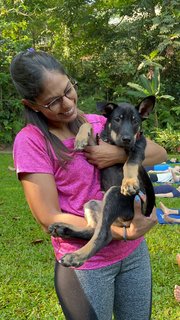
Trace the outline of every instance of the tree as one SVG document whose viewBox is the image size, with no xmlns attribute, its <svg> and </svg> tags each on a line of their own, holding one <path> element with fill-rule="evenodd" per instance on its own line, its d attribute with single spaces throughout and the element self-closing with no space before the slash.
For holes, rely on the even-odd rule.
<svg viewBox="0 0 180 320">
<path fill-rule="evenodd" d="M 12 58 L 17 52 L 32 47 L 52 53 L 66 66 L 68 73 L 79 80 L 79 92 L 81 100 L 83 106 L 90 103 L 95 112 L 95 101 L 100 99 L 117 100 L 127 99 L 133 101 L 133 96 L 127 96 L 127 82 L 139 83 L 139 72 L 138 67 L 142 61 L 152 60 L 162 65 L 161 76 L 161 89 L 162 95 L 166 94 L 174 96 L 175 100 L 171 102 L 171 110 L 175 124 L 178 117 L 179 92 L 178 87 L 180 79 L 180 74 L 178 70 L 180 58 L 179 47 L 179 34 L 178 30 L 179 18 L 178 1 L 165 1 L 109 0 L 49 0 L 45 1 L 39 0 L 0 0 L 0 54 L 1 64 L 0 68 L 1 78 L 1 94 L 0 98 L 1 116 L 3 112 L 3 121 L 12 122 L 5 116 L 8 100 L 15 111 L 17 107 L 17 95 L 12 85 L 9 75 L 9 64 Z M 166 118 L 172 116 L 168 112 L 169 102 L 165 101 Z M 158 116 L 160 127 L 166 125 L 165 121 Z M 7 127 L 2 126 L 1 130 L 7 133 Z M 13 136 L 16 130 L 9 129 Z"/>
</svg>

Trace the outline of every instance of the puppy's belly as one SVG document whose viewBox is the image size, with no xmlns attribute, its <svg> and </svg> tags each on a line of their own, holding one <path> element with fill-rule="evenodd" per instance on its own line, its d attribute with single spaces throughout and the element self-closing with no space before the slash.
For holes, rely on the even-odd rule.
<svg viewBox="0 0 180 320">
<path fill-rule="evenodd" d="M 122 183 L 123 175 L 123 166 L 119 164 L 101 170 L 101 185 L 103 190 L 106 191 L 113 186 L 118 186 L 120 187 Z"/>
</svg>

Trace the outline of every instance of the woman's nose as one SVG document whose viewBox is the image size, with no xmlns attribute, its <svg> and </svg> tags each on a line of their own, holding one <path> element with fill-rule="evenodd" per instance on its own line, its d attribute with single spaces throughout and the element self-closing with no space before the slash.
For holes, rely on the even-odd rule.
<svg viewBox="0 0 180 320">
<path fill-rule="evenodd" d="M 72 107 L 72 102 L 73 104 L 72 100 L 65 96 L 63 96 L 61 102 L 61 106 L 62 110 L 68 111 L 67 110 Z"/>
</svg>

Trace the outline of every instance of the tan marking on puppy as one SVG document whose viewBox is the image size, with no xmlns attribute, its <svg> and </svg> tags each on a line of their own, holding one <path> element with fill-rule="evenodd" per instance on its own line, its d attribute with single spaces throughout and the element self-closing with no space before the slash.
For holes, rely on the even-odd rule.
<svg viewBox="0 0 180 320">
<path fill-rule="evenodd" d="M 69 254 L 67 254 L 62 258 L 63 260 L 63 264 L 65 264 L 67 266 L 73 265 L 74 266 L 80 266 L 88 259 L 89 255 L 92 251 L 93 252 L 96 245 L 96 241 L 95 241 L 98 237 L 100 226 L 101 228 L 101 223 L 98 222 L 98 225 L 100 225 L 96 227 L 95 232 L 92 238 L 87 242 L 85 246 L 74 252 Z M 103 220 L 101 219 L 100 219 L 101 221 Z"/>
<path fill-rule="evenodd" d="M 121 188 L 121 193 L 125 195 L 125 196 L 127 195 L 131 195 L 136 194 L 139 190 L 139 183 L 138 179 L 130 178 L 132 179 L 127 179 L 123 180 Z"/>
<path fill-rule="evenodd" d="M 95 145 L 95 140 L 93 136 L 93 132 L 91 124 L 87 123 L 83 123 L 85 124 L 82 124 L 77 135 L 76 134 L 75 143 L 74 145 L 76 150 L 83 150 L 85 146 L 90 145 Z"/>
<path fill-rule="evenodd" d="M 114 142 L 116 142 L 117 138 L 117 136 L 116 132 L 112 130 L 111 133 L 111 137 Z"/>
<path fill-rule="evenodd" d="M 88 209 L 85 209 L 85 215 L 87 222 L 87 226 L 90 227 L 95 228 L 97 223 L 96 222 L 94 218 L 94 212 L 90 209 L 86 208 Z"/>
<path fill-rule="evenodd" d="M 136 142 L 137 136 L 137 132 L 134 136 L 134 144 Z"/>
<path fill-rule="evenodd" d="M 89 202 L 85 203 L 84 208 L 84 215 L 87 222 L 87 226 L 90 227 L 95 228 L 99 219 L 99 215 L 101 214 L 102 201 L 98 200 L 90 200 Z"/>
<path fill-rule="evenodd" d="M 124 177 L 122 182 L 121 189 L 121 193 L 125 195 L 131 195 L 136 194 L 139 190 L 138 170 L 138 165 L 130 165 L 126 163 L 125 164 L 123 168 Z"/>
<path fill-rule="evenodd" d="M 93 250 L 95 246 L 95 242 L 90 240 L 91 241 L 87 242 L 87 244 L 80 249 L 74 252 L 73 254 L 74 256 L 74 254 L 78 256 L 78 260 L 82 263 L 83 262 L 87 259 L 88 254 Z"/>
<path fill-rule="evenodd" d="M 123 172 L 124 178 L 137 178 L 138 174 L 138 168 L 139 168 L 138 164 L 132 164 L 134 165 L 126 163 L 125 163 L 123 167 Z"/>
<path fill-rule="evenodd" d="M 82 138 L 80 139 L 87 137 L 92 134 L 92 127 L 90 123 L 85 123 L 83 124 L 82 124 L 76 137 L 80 138 L 78 139 Z"/>
</svg>

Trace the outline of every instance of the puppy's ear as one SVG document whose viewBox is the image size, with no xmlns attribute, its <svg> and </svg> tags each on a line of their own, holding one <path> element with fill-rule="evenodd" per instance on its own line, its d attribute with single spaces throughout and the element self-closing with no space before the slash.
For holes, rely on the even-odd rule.
<svg viewBox="0 0 180 320">
<path fill-rule="evenodd" d="M 156 96 L 149 96 L 147 97 L 141 101 L 137 107 L 136 108 L 138 111 L 142 119 L 143 120 L 147 119 L 149 116 L 149 115 L 152 111 L 154 107 L 156 98 L 154 97 Z"/>
<path fill-rule="evenodd" d="M 109 102 L 106 101 L 102 101 L 104 102 L 96 102 L 96 109 L 100 112 L 102 113 L 103 109 L 104 111 L 104 106 Z"/>
<path fill-rule="evenodd" d="M 108 102 L 97 102 L 96 106 L 98 111 L 100 111 L 102 115 L 105 115 L 103 116 L 108 117 L 112 112 L 118 105 L 114 103 Z"/>
</svg>

